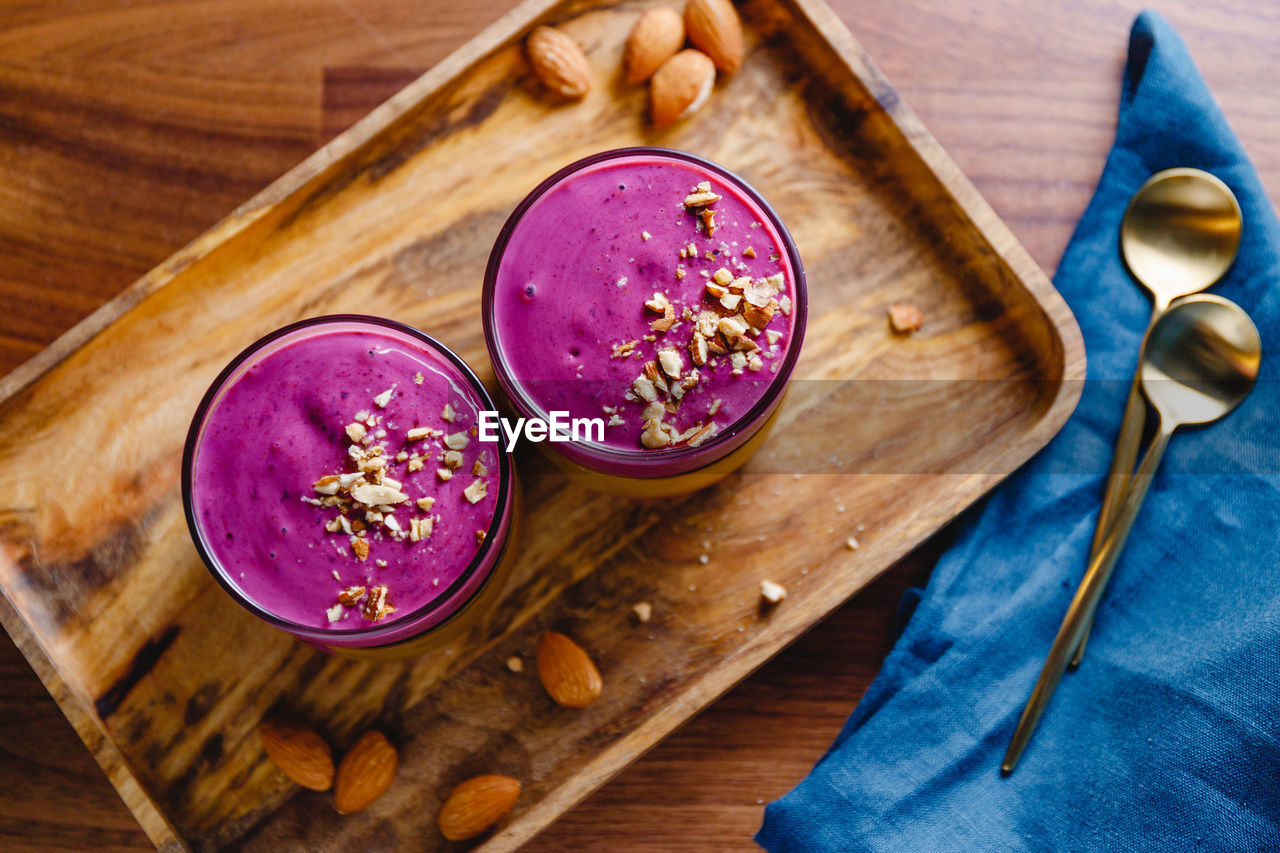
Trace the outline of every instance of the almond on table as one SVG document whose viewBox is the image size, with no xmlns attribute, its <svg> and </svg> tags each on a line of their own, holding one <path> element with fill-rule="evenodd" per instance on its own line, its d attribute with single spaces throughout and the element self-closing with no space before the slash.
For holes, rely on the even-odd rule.
<svg viewBox="0 0 1280 853">
<path fill-rule="evenodd" d="M 584 650 L 568 637 L 556 632 L 546 632 L 540 640 L 537 651 L 537 669 L 543 685 L 553 700 L 568 708 L 584 708 L 595 702 L 603 692 L 603 681 L 594 663 Z"/>
<path fill-rule="evenodd" d="M 398 764 L 398 754 L 382 732 L 370 731 L 362 735 L 346 752 L 338 768 L 334 785 L 334 804 L 339 814 L 348 814 L 365 809 L 386 791 L 394 779 Z"/>
<path fill-rule="evenodd" d="M 443 804 L 437 817 L 437 824 L 443 836 L 449 841 L 463 841 L 479 836 L 495 824 L 513 808 L 521 792 L 521 783 L 512 777 L 498 774 L 488 774 L 466 780 L 453 789 Z"/>
<path fill-rule="evenodd" d="M 623 61 L 626 81 L 633 84 L 648 80 L 662 63 L 680 49 L 685 39 L 685 25 L 683 17 L 671 7 L 657 6 L 645 11 L 637 20 L 626 42 Z"/>
<path fill-rule="evenodd" d="M 586 95 L 591 87 L 591 72 L 589 63 L 580 46 L 562 30 L 548 26 L 539 26 L 533 30 L 526 41 L 526 48 L 530 64 L 535 73 L 548 88 L 566 98 L 577 99 Z"/>
<path fill-rule="evenodd" d="M 318 791 L 326 791 L 332 786 L 334 777 L 334 765 L 330 747 L 316 731 L 300 724 L 276 720 L 266 720 L 259 725 L 258 734 L 264 750 L 274 763 L 292 780 L 303 787 Z"/>
</svg>

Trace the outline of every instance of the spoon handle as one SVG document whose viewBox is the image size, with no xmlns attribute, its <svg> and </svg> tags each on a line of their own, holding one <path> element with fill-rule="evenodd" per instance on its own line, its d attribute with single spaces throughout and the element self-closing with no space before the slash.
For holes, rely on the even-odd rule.
<svg viewBox="0 0 1280 853">
<path fill-rule="evenodd" d="M 1114 521 L 1072 600 L 1036 683 L 1021 716 L 1001 765 L 1002 772 L 1007 775 L 1015 768 L 1067 666 L 1072 650 L 1076 648 L 1088 627 L 1149 488 L 1172 433 L 1163 423 L 1127 489 Z"/>
<path fill-rule="evenodd" d="M 1110 528 L 1133 471 L 1145 422 L 1146 403 L 1140 389 L 1140 374 L 1135 371 L 1107 479 L 1107 485 L 1098 517 L 1090 550 L 1090 563 L 1095 559 Z M 1079 666 L 1084 655 L 1093 621 L 1090 616 L 1070 664 L 1073 669 Z"/>
</svg>

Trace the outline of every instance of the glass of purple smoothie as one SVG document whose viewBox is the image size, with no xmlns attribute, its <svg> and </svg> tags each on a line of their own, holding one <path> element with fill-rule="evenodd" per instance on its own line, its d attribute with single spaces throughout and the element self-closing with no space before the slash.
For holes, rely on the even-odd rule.
<svg viewBox="0 0 1280 853">
<path fill-rule="evenodd" d="M 547 420 L 560 411 L 567 421 L 600 418 L 604 429 L 586 430 L 573 440 L 540 444 L 557 465 L 601 491 L 637 497 L 657 497 L 685 493 L 717 481 L 743 464 L 766 436 L 798 358 L 806 323 L 807 295 L 803 268 L 792 238 L 772 208 L 744 180 L 719 165 L 688 153 L 658 148 L 629 148 L 605 152 L 575 162 L 546 179 L 517 206 L 498 236 L 487 266 L 482 305 L 486 341 L 496 376 L 518 418 Z"/>
<path fill-rule="evenodd" d="M 424 653 L 483 623 L 500 592 L 513 555 L 518 493 L 511 456 L 498 445 L 478 443 L 475 427 L 481 412 L 494 407 L 479 379 L 459 357 L 424 333 L 387 319 L 341 314 L 305 320 L 270 333 L 239 354 L 214 381 L 194 416 L 183 455 L 183 504 L 196 547 L 214 577 L 241 605 L 264 621 L 314 645 L 348 656 L 401 657 Z"/>
</svg>

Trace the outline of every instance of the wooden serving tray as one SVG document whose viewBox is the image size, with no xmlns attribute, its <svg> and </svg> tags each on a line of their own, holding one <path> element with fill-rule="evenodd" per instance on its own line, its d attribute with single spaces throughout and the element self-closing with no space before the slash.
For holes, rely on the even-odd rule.
<svg viewBox="0 0 1280 853">
<path fill-rule="evenodd" d="M 522 800 L 483 847 L 509 850 L 538 831 L 840 604 L 1033 454 L 1064 422 L 1078 397 L 1085 359 L 1075 321 L 1051 285 L 821 0 L 748 0 L 740 9 L 748 29 L 748 60 L 691 120 L 662 133 L 647 126 L 644 91 L 618 82 L 622 41 L 646 1 L 616 3 L 528 0 L 0 383 L 0 618 L 155 843 L 162 848 L 430 849 L 444 844 L 433 823 L 442 795 L 476 772 L 505 772 L 524 781 Z M 328 657 L 260 623 L 232 602 L 204 570 L 189 539 L 177 485 L 184 432 L 205 386 L 234 354 L 266 331 L 302 317 L 340 311 L 387 315 L 430 331 L 476 365 L 486 364 L 477 299 L 489 248 L 508 211 L 544 176 L 587 153 L 639 143 L 681 148 L 715 159 L 754 182 L 791 228 L 807 268 L 812 312 L 795 383 L 770 440 L 741 474 L 692 497 L 649 504 L 593 495 L 531 453 L 521 456 L 527 515 L 519 563 L 492 635 L 467 637 L 442 653 L 412 662 L 372 664 Z M 315 722 L 339 750 L 369 726 L 386 731 L 402 754 L 397 783 L 366 812 L 340 818 L 327 795 L 296 789 L 264 756 L 254 730 L 266 713 L 290 714 Z M 575 636 L 595 657 L 607 682 L 603 699 L 583 712 L 554 706 L 532 672 L 508 672 L 509 655 L 531 661 L 537 637 L 551 627 Z M 587 48 L 597 85 L 583 103 L 566 104 L 546 93 L 525 67 L 521 37 L 536 23 L 555 21 Z M 922 307 L 926 326 L 908 339 L 889 334 L 884 309 L 899 300 Z M 791 595 L 769 613 L 757 609 L 759 582 L 781 581 Z M 650 601 L 653 621 L 636 625 L 629 607 Z"/>
</svg>

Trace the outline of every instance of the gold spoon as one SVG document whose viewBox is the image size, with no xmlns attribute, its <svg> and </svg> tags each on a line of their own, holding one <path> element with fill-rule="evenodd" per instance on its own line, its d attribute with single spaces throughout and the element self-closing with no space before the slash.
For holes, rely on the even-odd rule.
<svg viewBox="0 0 1280 853">
<path fill-rule="evenodd" d="M 1122 255 L 1132 275 L 1151 293 L 1153 308 L 1148 331 L 1175 299 L 1205 290 L 1224 275 L 1236 258 L 1242 233 L 1242 213 L 1234 194 L 1220 179 L 1199 169 L 1177 168 L 1156 173 L 1135 193 L 1124 215 L 1120 237 Z M 1145 420 L 1145 408 L 1139 388 L 1139 374 L 1135 372 L 1124 414 L 1091 547 L 1090 560 L 1095 557 L 1110 526 L 1134 467 Z M 1091 620 L 1070 663 L 1076 668 L 1083 658 L 1091 625 Z"/>
<path fill-rule="evenodd" d="M 1066 668 L 1071 651 L 1076 648 L 1090 622 L 1173 432 L 1180 426 L 1213 422 L 1230 413 L 1252 390 L 1260 365 L 1261 345 L 1258 331 L 1246 312 L 1234 303 L 1215 295 L 1199 294 L 1175 302 L 1159 317 L 1145 336 L 1139 373 L 1142 391 L 1151 403 L 1159 420 L 1156 434 L 1121 501 L 1117 514 L 1071 603 L 1001 764 L 1003 774 L 1012 773 Z"/>
</svg>

